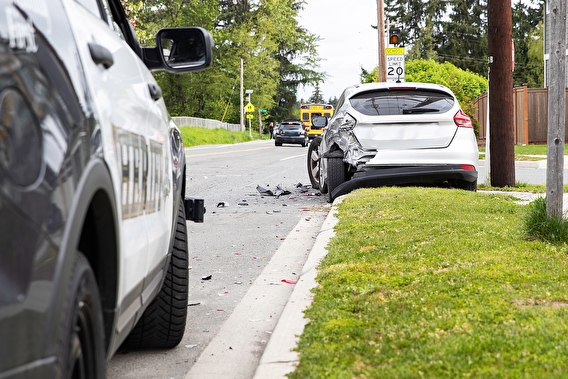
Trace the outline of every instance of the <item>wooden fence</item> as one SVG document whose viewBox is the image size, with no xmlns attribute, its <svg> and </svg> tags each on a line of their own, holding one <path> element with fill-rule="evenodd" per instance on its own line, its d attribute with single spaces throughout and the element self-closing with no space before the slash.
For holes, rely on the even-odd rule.
<svg viewBox="0 0 568 379">
<path fill-rule="evenodd" d="M 542 143 L 547 143 L 548 119 L 548 88 L 529 88 L 524 86 L 513 88 L 513 95 L 514 120 L 515 138 L 515 144 Z M 479 125 L 479 132 L 478 139 L 482 144 L 485 140 L 487 115 L 487 94 L 483 94 L 474 101 L 475 115 Z M 566 120 L 568 123 L 568 94 L 567 92 Z M 568 141 L 568 132 L 567 124 L 565 130 L 566 141 Z"/>
</svg>

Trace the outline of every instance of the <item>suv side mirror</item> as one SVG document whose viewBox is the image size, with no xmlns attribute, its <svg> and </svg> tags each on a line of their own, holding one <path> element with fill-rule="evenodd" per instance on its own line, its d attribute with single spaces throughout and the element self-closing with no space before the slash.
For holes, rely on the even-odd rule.
<svg viewBox="0 0 568 379">
<path fill-rule="evenodd" d="M 210 66 L 212 59 L 212 53 L 213 39 L 210 33 L 203 28 L 195 27 L 189 27 L 187 28 L 166 28 L 159 30 L 156 36 L 156 47 L 152 48 L 144 48 L 144 61 L 148 68 L 153 71 L 160 71 L 164 70 L 171 73 L 179 73 L 197 71 L 202 70 Z"/>
<path fill-rule="evenodd" d="M 327 126 L 328 121 L 327 117 L 323 116 L 313 116 L 311 122 L 313 127 L 317 129 L 321 129 Z"/>
</svg>

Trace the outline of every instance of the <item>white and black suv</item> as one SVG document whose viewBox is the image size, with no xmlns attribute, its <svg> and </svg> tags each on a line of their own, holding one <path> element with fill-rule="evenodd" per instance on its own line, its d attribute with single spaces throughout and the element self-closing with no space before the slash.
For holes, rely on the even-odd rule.
<svg viewBox="0 0 568 379">
<path fill-rule="evenodd" d="M 156 36 L 156 46 L 148 49 L 140 46 L 119 0 L 0 0 L 0 378 L 104 378 L 107 362 L 122 344 L 135 347 L 168 348 L 179 344 L 185 330 L 188 290 L 188 261 L 186 220 L 203 222 L 203 200 L 185 198 L 186 161 L 180 132 L 170 118 L 159 88 L 150 71 L 158 70 L 179 73 L 204 69 L 211 64 L 212 38 L 208 32 L 197 27 L 161 29 Z"/>
</svg>

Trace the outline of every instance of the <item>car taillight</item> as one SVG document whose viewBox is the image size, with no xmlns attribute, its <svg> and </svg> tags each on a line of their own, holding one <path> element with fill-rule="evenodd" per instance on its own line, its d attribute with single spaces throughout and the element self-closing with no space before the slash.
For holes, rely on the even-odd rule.
<svg viewBox="0 0 568 379">
<path fill-rule="evenodd" d="M 358 123 L 357 122 L 351 115 L 347 114 L 346 115 L 342 121 L 341 125 L 339 126 L 339 130 L 342 131 L 352 131 L 356 125 Z"/>
<path fill-rule="evenodd" d="M 465 114 L 462 110 L 461 110 L 456 113 L 456 114 L 453 119 L 454 119 L 455 124 L 459 127 L 469 128 L 473 128 L 473 124 L 470 117 Z"/>
<path fill-rule="evenodd" d="M 463 170 L 468 171 L 475 171 L 475 166 L 466 164 L 462 164 L 460 165 Z"/>
</svg>

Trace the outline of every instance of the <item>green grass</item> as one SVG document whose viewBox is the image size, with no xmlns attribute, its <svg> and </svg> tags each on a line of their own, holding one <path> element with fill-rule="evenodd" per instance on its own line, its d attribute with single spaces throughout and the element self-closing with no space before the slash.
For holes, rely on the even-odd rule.
<svg viewBox="0 0 568 379">
<path fill-rule="evenodd" d="M 514 148 L 515 155 L 536 155 L 547 156 L 547 144 L 530 144 L 528 145 L 515 145 Z M 568 152 L 568 144 L 564 145 L 565 156 Z M 485 148 L 479 148 L 479 152 L 485 152 Z"/>
<path fill-rule="evenodd" d="M 338 205 L 338 222 L 335 235 L 328 245 L 328 254 L 321 264 L 314 300 L 305 315 L 310 320 L 299 340 L 300 364 L 289 378 L 568 378 L 568 247 L 563 243 L 551 244 L 527 238 L 521 225 L 531 208 L 517 204 L 512 196 L 488 194 L 445 189 L 407 188 L 358 189 Z"/>
<path fill-rule="evenodd" d="M 186 127 L 179 127 L 182 134 L 182 139 L 185 147 L 210 144 L 229 144 L 245 142 L 260 139 L 268 139 L 268 135 L 261 135 L 256 131 L 252 130 L 252 139 L 248 130 L 244 132 L 233 132 L 223 129 L 210 129 L 198 127 Z"/>
<path fill-rule="evenodd" d="M 529 211 L 523 221 L 523 229 L 525 234 L 530 238 L 546 241 L 552 243 L 565 243 L 568 239 L 568 221 L 563 217 L 548 217 L 546 209 L 546 198 L 538 198 L 529 205 Z"/>
</svg>

